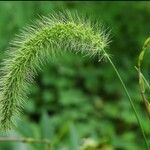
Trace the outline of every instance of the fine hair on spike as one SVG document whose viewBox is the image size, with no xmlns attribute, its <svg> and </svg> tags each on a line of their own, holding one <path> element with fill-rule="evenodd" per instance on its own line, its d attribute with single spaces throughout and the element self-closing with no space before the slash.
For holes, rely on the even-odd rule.
<svg viewBox="0 0 150 150">
<path fill-rule="evenodd" d="M 15 118 L 19 115 L 23 108 L 25 102 L 27 98 L 27 92 L 29 86 L 33 80 L 33 78 L 42 67 L 47 61 L 49 59 L 57 54 L 63 53 L 62 50 L 69 51 L 76 53 L 81 53 L 84 55 L 92 56 L 97 55 L 101 58 L 109 55 L 104 51 L 109 43 L 108 36 L 103 28 L 94 27 L 90 21 L 79 17 L 77 14 L 72 14 L 69 12 L 65 13 L 61 13 L 53 14 L 47 17 L 42 17 L 32 25 L 23 30 L 11 43 L 7 51 L 7 55 L 2 64 L 0 82 L 0 125 L 1 129 L 6 130 L 11 129 L 15 124 Z"/>
</svg>

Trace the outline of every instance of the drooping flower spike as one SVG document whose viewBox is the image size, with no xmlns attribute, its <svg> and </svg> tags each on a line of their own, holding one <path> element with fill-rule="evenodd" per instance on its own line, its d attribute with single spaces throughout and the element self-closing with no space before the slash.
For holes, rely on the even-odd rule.
<svg viewBox="0 0 150 150">
<path fill-rule="evenodd" d="M 57 53 L 63 53 L 63 50 L 67 50 L 76 53 L 80 52 L 86 55 L 98 55 L 100 58 L 108 55 L 105 51 L 105 49 L 109 43 L 108 38 L 108 34 L 106 34 L 102 28 L 98 28 L 93 26 L 90 22 L 80 18 L 78 15 L 72 15 L 69 13 L 64 14 L 60 13 L 59 14 L 51 15 L 48 17 L 43 17 L 35 23 L 35 25 L 26 28 L 18 37 L 11 43 L 7 53 L 7 58 L 3 61 L 2 65 L 0 81 L 0 126 L 5 130 L 10 129 L 15 123 L 15 119 L 20 113 L 23 108 L 25 102 L 27 98 L 27 90 L 29 86 L 37 72 L 47 60 L 54 56 Z"/>
</svg>

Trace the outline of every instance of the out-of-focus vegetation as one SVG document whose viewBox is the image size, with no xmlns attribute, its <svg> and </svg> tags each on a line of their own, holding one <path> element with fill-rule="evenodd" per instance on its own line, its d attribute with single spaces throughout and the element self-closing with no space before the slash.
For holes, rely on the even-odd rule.
<svg viewBox="0 0 150 150">
<path fill-rule="evenodd" d="M 82 57 L 78 55 L 65 53 L 64 55 L 56 59 L 52 59 L 51 63 L 47 64 L 35 79 L 35 83 L 30 90 L 30 94 L 25 107 L 22 119 L 18 124 L 18 128 L 7 135 L 15 136 L 39 138 L 47 138 L 52 142 L 54 150 L 79 150 L 82 144 L 82 148 L 89 143 L 89 150 L 92 150 L 91 145 L 99 150 L 142 150 L 146 149 L 144 143 L 140 130 L 133 112 L 121 86 L 114 72 L 109 63 L 103 61 L 99 63 L 97 58 Z M 109 49 L 109 53 L 112 54 L 112 58 L 118 67 L 125 82 L 134 100 L 145 130 L 150 143 L 150 132 L 149 121 L 144 110 L 144 106 L 140 98 L 138 83 L 137 73 L 134 67 L 136 64 L 139 51 L 145 39 L 149 36 L 150 24 L 149 20 L 150 16 L 150 2 L 67 2 L 63 2 L 0 2 L 0 62 L 4 57 L 8 44 L 19 30 L 38 18 L 38 15 L 44 15 L 46 16 L 54 11 L 69 10 L 72 12 L 76 11 L 80 14 L 86 14 L 86 16 L 91 18 L 91 21 L 98 21 L 103 23 L 105 27 L 111 29 L 112 42 Z M 0 143 L 0 150 L 40 150 L 44 149 L 44 145 L 30 145 L 18 143 L 8 143 Z M 147 79 L 150 68 L 149 56 L 145 56 L 144 68 Z"/>
</svg>

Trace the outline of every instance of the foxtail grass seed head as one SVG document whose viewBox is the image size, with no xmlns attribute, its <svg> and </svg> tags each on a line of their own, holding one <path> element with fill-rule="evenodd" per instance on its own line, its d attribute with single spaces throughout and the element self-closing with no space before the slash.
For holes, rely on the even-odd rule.
<svg viewBox="0 0 150 150">
<path fill-rule="evenodd" d="M 15 123 L 15 118 L 19 115 L 23 108 L 25 102 L 27 98 L 27 90 L 34 77 L 39 69 L 44 65 L 46 61 L 52 57 L 57 53 L 62 53 L 62 50 L 66 50 L 71 51 L 75 53 L 79 52 L 89 56 L 96 55 L 100 58 L 106 55 L 105 49 L 109 43 L 108 38 L 108 34 L 106 34 L 103 28 L 95 29 L 93 25 L 88 21 L 81 19 L 76 15 L 71 15 L 70 13 L 62 14 L 57 14 L 46 17 L 42 17 L 33 25 L 24 29 L 22 33 L 11 43 L 8 51 L 7 52 L 7 58 L 3 60 L 2 64 L 0 82 L 0 126 L 3 130 L 7 130 L 11 128 Z"/>
</svg>

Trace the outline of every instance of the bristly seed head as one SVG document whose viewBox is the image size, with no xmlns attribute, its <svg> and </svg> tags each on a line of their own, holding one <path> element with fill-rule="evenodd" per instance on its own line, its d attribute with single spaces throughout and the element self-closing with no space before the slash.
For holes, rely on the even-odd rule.
<svg viewBox="0 0 150 150">
<path fill-rule="evenodd" d="M 36 25 L 26 28 L 11 44 L 7 53 L 7 58 L 3 62 L 3 66 L 1 69 L 2 74 L 0 78 L 0 125 L 3 130 L 7 130 L 11 128 L 14 124 L 14 119 L 21 111 L 23 106 L 26 99 L 26 93 L 28 86 L 31 82 L 34 76 L 41 67 L 46 61 L 46 60 L 55 55 L 55 53 L 61 53 L 63 49 L 77 53 L 80 52 L 84 54 L 89 56 L 96 55 L 100 56 L 100 58 L 106 56 L 105 48 L 106 48 L 109 42 L 108 39 L 108 35 L 101 28 L 95 30 L 89 21 L 82 20 L 78 16 L 74 16 L 69 13 L 63 14 L 52 15 L 49 17 L 42 17 L 38 22 L 37 20 Z"/>
</svg>

